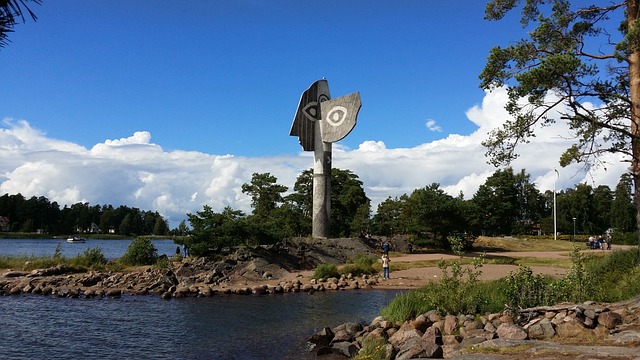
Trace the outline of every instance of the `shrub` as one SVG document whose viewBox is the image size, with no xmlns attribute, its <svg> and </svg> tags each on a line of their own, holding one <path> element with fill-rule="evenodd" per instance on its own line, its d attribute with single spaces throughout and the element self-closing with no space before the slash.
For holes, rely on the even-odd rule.
<svg viewBox="0 0 640 360">
<path fill-rule="evenodd" d="M 545 305 L 550 305 L 549 292 L 549 280 L 541 275 L 534 275 L 530 267 L 524 266 L 519 266 L 517 272 L 511 272 L 504 280 L 506 286 L 504 289 L 507 305 L 513 309 L 522 308 L 526 308 Z"/>
<path fill-rule="evenodd" d="M 462 268 L 462 255 L 467 242 L 463 237 L 451 236 L 448 239 L 452 249 L 460 258 L 452 263 L 449 272 L 449 267 L 444 260 L 440 261 L 438 265 L 443 274 L 441 279 L 436 283 L 436 298 L 437 310 L 443 313 L 463 313 L 470 314 L 475 313 L 484 306 L 485 301 L 482 295 L 474 290 L 478 282 L 478 278 L 483 272 L 479 269 L 483 266 L 484 256 L 474 258 L 472 267 Z"/>
<path fill-rule="evenodd" d="M 332 264 L 319 264 L 313 274 L 312 278 L 317 279 L 321 279 L 321 278 L 325 279 L 333 277 L 339 277 L 339 273 L 336 265 Z"/>
<path fill-rule="evenodd" d="M 158 269 L 163 271 L 167 270 L 171 268 L 171 261 L 168 256 L 164 255 L 163 255 L 159 257 L 154 265 Z M 175 257 L 181 256 L 180 257 L 182 260 L 182 255 L 175 255 Z"/>
<path fill-rule="evenodd" d="M 156 248 L 149 239 L 141 238 L 137 238 L 132 241 L 127 250 L 121 259 L 122 262 L 128 265 L 150 265 L 154 264 L 158 257 Z"/>
<path fill-rule="evenodd" d="M 77 271 L 84 271 L 88 269 L 103 269 L 106 264 L 107 264 L 107 260 L 99 247 L 95 248 L 90 248 L 85 250 L 83 254 L 80 254 L 70 260 L 66 261 L 67 265 L 71 267 Z"/>
<path fill-rule="evenodd" d="M 613 246 L 614 248 L 616 244 L 633 245 L 638 245 L 638 236 L 637 232 L 622 232 L 614 231 L 613 236 Z"/>
<path fill-rule="evenodd" d="M 102 251 L 101 248 L 97 247 L 92 249 L 90 248 L 85 250 L 83 255 L 87 260 L 87 261 L 91 267 L 96 266 L 102 266 L 106 264 L 107 260 Z"/>
<path fill-rule="evenodd" d="M 635 296 L 639 293 L 638 284 L 639 280 L 638 273 L 640 269 L 638 265 L 640 258 L 637 248 L 627 250 L 619 250 L 606 253 L 606 256 L 593 256 L 586 264 L 586 269 L 595 279 L 593 284 L 595 301 L 612 302 L 628 299 Z"/>
<path fill-rule="evenodd" d="M 570 269 L 565 278 L 559 280 L 560 290 L 564 289 L 564 293 L 558 294 L 564 301 L 581 302 L 588 300 L 592 300 L 595 293 L 594 285 L 596 284 L 596 280 L 592 273 L 587 269 L 586 264 L 587 256 L 582 253 L 576 246 L 571 254 L 571 260 L 572 264 Z"/>
<path fill-rule="evenodd" d="M 379 272 L 373 266 L 376 262 L 376 257 L 365 254 L 359 254 L 356 258 L 352 260 L 340 269 L 340 274 L 348 274 L 350 273 L 354 276 L 359 276 L 367 274 L 373 274 Z"/>
</svg>

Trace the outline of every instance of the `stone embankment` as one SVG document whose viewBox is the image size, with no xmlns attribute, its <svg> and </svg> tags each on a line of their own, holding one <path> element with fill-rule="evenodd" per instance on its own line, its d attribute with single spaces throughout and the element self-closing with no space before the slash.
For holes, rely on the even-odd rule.
<svg viewBox="0 0 640 360">
<path fill-rule="evenodd" d="M 331 290 L 368 288 L 378 283 L 377 277 L 352 278 L 350 275 L 319 282 L 299 276 L 292 276 L 288 262 L 298 261 L 293 257 L 286 260 L 269 258 L 271 252 L 265 252 L 243 249 L 227 255 L 224 259 L 217 261 L 210 261 L 204 258 L 185 258 L 180 261 L 167 261 L 167 268 L 145 267 L 136 271 L 121 272 L 111 271 L 92 271 L 84 273 L 75 273 L 64 265 L 30 271 L 8 271 L 0 275 L 0 295 L 35 294 L 71 298 L 117 297 L 123 294 L 142 295 L 152 294 L 161 296 L 163 299 L 211 296 L 215 294 L 236 294 L 240 295 L 297 292 L 309 292 Z"/>
<path fill-rule="evenodd" d="M 442 358 L 459 359 L 509 359 L 513 358 L 524 359 L 534 358 L 539 359 L 575 358 L 594 359 L 640 359 L 640 297 L 616 304 L 600 305 L 592 302 L 525 309 L 518 312 L 517 317 L 510 311 L 480 316 L 452 315 L 441 316 L 432 311 L 400 324 L 394 323 L 378 317 L 369 324 L 346 323 L 334 328 L 324 328 L 309 339 L 310 351 L 319 354 L 338 354 L 354 358 L 363 348 L 363 343 L 371 341 L 378 346 L 377 351 L 383 353 L 383 359 Z"/>
</svg>

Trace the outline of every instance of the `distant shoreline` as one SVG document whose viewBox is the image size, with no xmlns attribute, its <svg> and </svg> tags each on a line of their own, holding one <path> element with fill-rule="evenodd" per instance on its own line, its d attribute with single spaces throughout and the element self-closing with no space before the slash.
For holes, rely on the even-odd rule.
<svg viewBox="0 0 640 360">
<path fill-rule="evenodd" d="M 136 235 L 127 236 L 125 235 L 103 234 L 79 234 L 57 235 L 16 232 L 0 232 L 0 240 L 5 239 L 66 239 L 75 236 L 81 236 L 88 239 L 113 240 L 128 240 L 136 238 L 147 238 L 151 240 L 174 240 L 179 237 L 173 236 L 166 236 L 144 235 L 140 236 Z"/>
</svg>

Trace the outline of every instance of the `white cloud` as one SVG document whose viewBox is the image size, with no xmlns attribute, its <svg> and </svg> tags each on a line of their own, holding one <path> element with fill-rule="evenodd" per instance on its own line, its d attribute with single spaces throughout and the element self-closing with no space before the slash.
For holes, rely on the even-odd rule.
<svg viewBox="0 0 640 360">
<path fill-rule="evenodd" d="M 279 183 L 292 188 L 297 176 L 304 170 L 313 167 L 313 154 L 308 152 L 291 155 L 251 158 L 226 155 L 222 156 L 182 150 L 166 151 L 160 145 L 151 143 L 151 133 L 144 131 L 136 132 L 132 136 L 96 144 L 89 150 L 76 144 L 51 138 L 39 130 L 31 128 L 27 121 L 13 121 L 5 119 L 0 130 L 0 193 L 20 193 L 26 196 L 44 196 L 63 205 L 82 201 L 97 204 L 125 205 L 158 212 L 170 220 L 172 228 L 189 213 L 194 213 L 209 204 L 216 212 L 227 206 L 250 213 L 250 198 L 241 192 L 241 185 L 250 181 L 252 174 L 268 172 L 277 177 Z M 336 143 L 333 149 L 333 167 L 349 169 L 359 176 L 374 207 L 388 197 L 396 197 L 437 182 L 447 193 L 456 196 L 461 192 L 469 199 L 496 169 L 486 163 L 485 149 L 481 144 L 490 130 L 502 124 L 507 115 L 503 107 L 507 97 L 504 89 L 485 94 L 481 105 L 474 106 L 466 112 L 467 119 L 479 127 L 471 135 L 451 134 L 444 138 L 411 148 L 387 148 L 383 141 L 376 139 L 365 141 L 353 150 Z M 615 187 L 621 174 L 627 170 L 628 163 L 621 162 L 619 155 L 611 154 L 604 158 L 605 165 L 586 173 L 579 164 L 563 169 L 558 166 L 559 156 L 569 144 L 565 139 L 569 131 L 563 122 L 541 130 L 531 142 L 518 148 L 521 155 L 513 164 L 514 171 L 524 168 L 541 191 L 553 189 L 555 183 L 557 190 L 569 188 L 580 182 Z M 560 176 L 557 180 L 554 169 L 558 169 Z M 435 122 L 427 126 L 438 127 Z"/>
<path fill-rule="evenodd" d="M 428 119 L 426 122 L 425 126 L 426 126 L 428 130 L 436 132 L 441 132 L 443 131 L 441 127 L 437 124 L 435 120 L 431 119 Z"/>
</svg>

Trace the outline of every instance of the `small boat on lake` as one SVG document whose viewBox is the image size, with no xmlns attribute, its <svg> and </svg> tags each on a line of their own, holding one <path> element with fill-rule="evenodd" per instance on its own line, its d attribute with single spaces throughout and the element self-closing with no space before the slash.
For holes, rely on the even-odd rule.
<svg viewBox="0 0 640 360">
<path fill-rule="evenodd" d="M 86 241 L 86 239 L 82 237 L 77 237 L 73 236 L 75 237 L 70 237 L 65 240 L 69 243 L 85 243 Z"/>
</svg>

